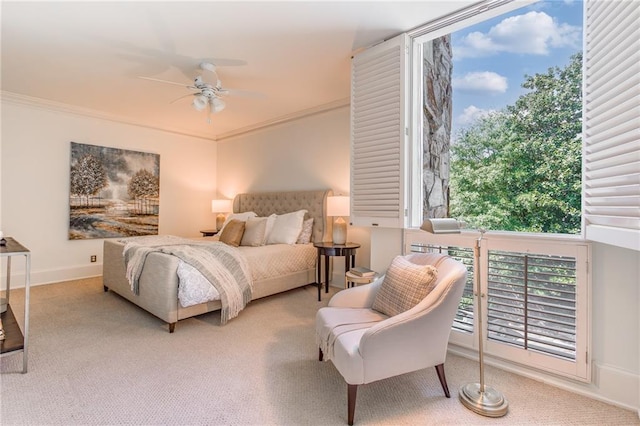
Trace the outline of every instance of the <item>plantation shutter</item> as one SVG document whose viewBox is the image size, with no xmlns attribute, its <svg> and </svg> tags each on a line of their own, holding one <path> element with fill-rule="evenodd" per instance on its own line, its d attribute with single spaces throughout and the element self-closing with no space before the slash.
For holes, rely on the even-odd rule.
<svg viewBox="0 0 640 426">
<path fill-rule="evenodd" d="M 351 122 L 351 223 L 357 226 L 405 227 L 405 158 L 407 133 L 408 67 L 408 36 L 401 35 L 355 55 L 352 61 Z"/>
<path fill-rule="evenodd" d="M 608 1 L 586 0 L 585 5 L 585 21 L 584 120 L 583 128 L 584 136 L 583 206 L 587 239 L 607 243 L 640 251 L 640 2 L 631 0 L 621 1 Z"/>
</svg>

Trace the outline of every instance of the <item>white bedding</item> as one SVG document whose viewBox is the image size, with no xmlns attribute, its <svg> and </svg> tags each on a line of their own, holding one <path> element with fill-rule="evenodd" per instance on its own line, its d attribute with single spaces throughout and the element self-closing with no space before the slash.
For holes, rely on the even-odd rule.
<svg viewBox="0 0 640 426">
<path fill-rule="evenodd" d="M 245 246 L 238 247 L 241 253 L 247 260 L 251 274 L 254 283 L 263 280 L 291 274 L 297 272 L 315 268 L 317 250 L 310 244 L 272 244 L 257 247 Z M 178 290 L 178 298 L 182 308 L 219 299 L 220 297 L 217 291 L 199 271 L 184 262 L 180 262 L 178 268 L 179 283 Z"/>
</svg>

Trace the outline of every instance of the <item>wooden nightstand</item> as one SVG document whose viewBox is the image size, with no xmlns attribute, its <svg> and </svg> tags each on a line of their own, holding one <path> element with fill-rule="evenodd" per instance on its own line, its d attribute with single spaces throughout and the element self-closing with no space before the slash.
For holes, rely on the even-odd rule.
<svg viewBox="0 0 640 426">
<path fill-rule="evenodd" d="M 213 236 L 217 234 L 218 232 L 218 230 L 202 230 L 199 232 L 201 232 L 203 237 Z"/>
<path fill-rule="evenodd" d="M 345 244 L 334 244 L 331 242 L 321 242 L 319 243 L 314 243 L 314 246 L 317 250 L 317 267 L 318 301 L 321 300 L 322 275 L 321 260 L 324 256 L 325 260 L 324 276 L 325 280 L 325 292 L 328 293 L 329 281 L 329 256 L 345 256 L 345 270 L 349 270 L 350 268 L 355 266 L 355 259 L 356 251 L 360 246 L 360 244 L 348 242 Z"/>
</svg>

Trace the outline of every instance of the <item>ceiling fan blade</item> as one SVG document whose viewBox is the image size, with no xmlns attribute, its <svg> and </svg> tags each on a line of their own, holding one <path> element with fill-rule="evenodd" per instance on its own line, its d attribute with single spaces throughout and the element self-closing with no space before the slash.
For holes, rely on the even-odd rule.
<svg viewBox="0 0 640 426">
<path fill-rule="evenodd" d="M 172 104 L 178 101 L 188 97 L 196 96 L 198 94 L 196 93 L 192 93 L 190 94 L 184 95 L 177 98 L 169 102 L 171 104 Z"/>
<path fill-rule="evenodd" d="M 216 58 L 202 58 L 201 62 L 205 62 L 214 64 L 216 66 L 240 66 L 247 65 L 247 62 L 243 60 L 236 59 Z"/>
<path fill-rule="evenodd" d="M 197 90 L 197 88 L 192 85 L 188 85 L 183 83 L 179 83 L 165 80 L 155 78 L 142 76 L 138 76 L 138 78 L 151 81 L 163 83 L 168 84 L 176 85 L 178 86 Z"/>
<path fill-rule="evenodd" d="M 259 92 L 248 91 L 244 90 L 232 89 L 222 88 L 220 91 L 221 94 L 226 95 L 245 97 L 251 98 L 262 99 L 268 97 L 264 94 Z"/>
</svg>

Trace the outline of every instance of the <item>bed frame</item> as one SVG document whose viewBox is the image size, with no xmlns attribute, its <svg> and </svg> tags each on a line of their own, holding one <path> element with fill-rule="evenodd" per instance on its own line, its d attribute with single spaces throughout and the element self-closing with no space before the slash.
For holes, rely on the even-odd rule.
<svg viewBox="0 0 640 426">
<path fill-rule="evenodd" d="M 116 240 L 104 240 L 103 286 L 105 291 L 111 290 L 166 322 L 170 333 L 174 332 L 177 321 L 220 309 L 221 305 L 219 300 L 183 308 L 178 301 L 178 282 L 177 269 L 179 261 L 177 257 L 155 251 L 149 254 L 139 280 L 139 295 L 134 294 L 126 277 L 126 269 L 123 257 L 124 244 Z M 253 211 L 262 217 L 272 214 L 281 214 L 304 209 L 309 210 L 305 218 L 314 217 L 313 234 L 313 242 L 327 241 L 331 239 L 332 226 L 326 215 L 327 197 L 333 194 L 331 190 L 273 192 L 240 194 L 235 197 L 233 205 L 235 213 Z M 288 275 L 254 282 L 253 300 L 310 284 L 316 285 L 316 267 Z"/>
</svg>

